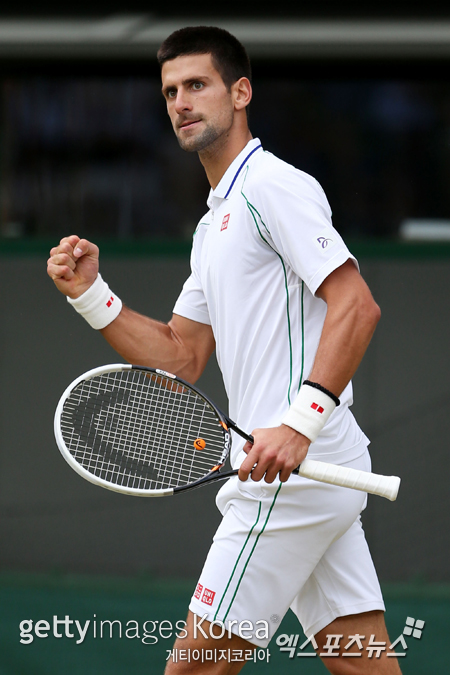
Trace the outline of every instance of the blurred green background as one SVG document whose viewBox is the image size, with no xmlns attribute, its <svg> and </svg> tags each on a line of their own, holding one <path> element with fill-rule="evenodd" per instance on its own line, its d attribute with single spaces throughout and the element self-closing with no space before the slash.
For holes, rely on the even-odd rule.
<svg viewBox="0 0 450 675">
<path fill-rule="evenodd" d="M 172 639 L 159 638 L 157 644 L 143 644 L 139 638 L 127 638 L 124 633 L 127 622 L 139 622 L 141 638 L 144 621 L 166 621 L 172 624 L 184 620 L 188 601 L 195 585 L 194 581 L 165 581 L 140 578 L 130 579 L 104 578 L 57 575 L 32 575 L 2 574 L 0 578 L 0 600 L 1 604 L 0 625 L 1 675 L 27 675 L 32 672 L 41 675 L 64 672 L 74 675 L 92 675 L 103 672 L 118 675 L 134 673 L 162 672 L 172 646 Z M 447 672 L 444 649 L 450 611 L 450 586 L 430 587 L 420 584 L 388 586 L 384 588 L 387 605 L 387 622 L 392 642 L 402 633 L 407 617 L 425 620 L 422 638 L 405 637 L 407 648 L 405 657 L 398 657 L 404 675 L 421 675 L 434 672 Z M 84 641 L 77 645 L 77 638 L 55 638 L 50 630 L 48 638 L 35 638 L 31 644 L 20 644 L 19 624 L 24 618 L 43 619 L 51 623 L 55 614 L 61 620 L 67 615 L 83 624 L 89 619 L 91 623 Z M 297 657 L 298 647 L 291 660 L 288 652 L 281 652 L 274 638 L 270 644 L 268 661 L 247 662 L 245 670 L 251 673 L 277 673 L 284 675 L 300 672 L 317 673 L 327 672 L 319 657 Z M 298 648 L 305 639 L 293 614 L 289 613 L 282 622 L 277 634 L 299 634 Z M 107 623 L 103 638 L 99 637 L 101 620 L 120 621 L 123 628 L 122 639 L 116 622 L 111 639 Z M 97 638 L 93 637 L 93 620 L 97 621 Z M 58 629 L 64 636 L 64 626 L 60 625 Z M 404 652 L 400 645 L 396 651 Z"/>
</svg>

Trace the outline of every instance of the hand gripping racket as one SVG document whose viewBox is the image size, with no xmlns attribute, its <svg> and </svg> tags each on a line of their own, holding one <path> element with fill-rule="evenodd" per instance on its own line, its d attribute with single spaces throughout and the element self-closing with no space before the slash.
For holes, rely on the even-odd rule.
<svg viewBox="0 0 450 675">
<path fill-rule="evenodd" d="M 159 370 L 133 365 L 114 364 L 91 370 L 76 379 L 64 392 L 57 407 L 54 424 L 56 441 L 63 456 L 73 469 L 90 482 L 114 491 L 137 496 L 167 496 L 237 475 L 237 470 L 220 472 L 232 447 L 230 429 L 252 443 L 254 438 L 241 430 L 195 387 L 172 374 Z M 400 482 L 398 476 L 387 477 L 312 460 L 306 458 L 298 470 L 299 475 L 311 479 L 364 491 L 395 500 Z"/>
</svg>

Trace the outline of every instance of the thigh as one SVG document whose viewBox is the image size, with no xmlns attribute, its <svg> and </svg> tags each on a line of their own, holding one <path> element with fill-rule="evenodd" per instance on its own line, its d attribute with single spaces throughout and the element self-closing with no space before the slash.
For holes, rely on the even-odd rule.
<svg viewBox="0 0 450 675">
<path fill-rule="evenodd" d="M 237 479 L 226 486 L 227 497 L 223 520 L 216 534 L 190 605 L 190 610 L 209 621 L 220 621 L 253 644 L 265 647 L 277 629 L 280 621 L 332 543 L 341 537 L 358 516 L 365 500 L 363 493 L 295 477 L 287 483 L 269 485 L 263 484 L 241 483 Z"/>
<path fill-rule="evenodd" d="M 314 635 L 338 617 L 376 610 L 385 610 L 381 590 L 359 516 L 344 534 L 331 544 L 292 603 L 291 608 L 297 616 L 305 632 L 309 636 Z"/>
</svg>

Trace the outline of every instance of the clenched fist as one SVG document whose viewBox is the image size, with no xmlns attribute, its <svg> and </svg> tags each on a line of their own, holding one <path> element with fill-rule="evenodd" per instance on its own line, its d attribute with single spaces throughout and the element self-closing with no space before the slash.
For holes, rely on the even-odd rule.
<svg viewBox="0 0 450 675">
<path fill-rule="evenodd" d="M 47 271 L 60 292 L 73 299 L 80 296 L 93 284 L 97 277 L 99 268 L 99 250 L 97 246 L 85 239 L 80 239 L 76 234 L 62 239 L 58 246 L 51 249 L 49 258 L 47 262 Z"/>
</svg>

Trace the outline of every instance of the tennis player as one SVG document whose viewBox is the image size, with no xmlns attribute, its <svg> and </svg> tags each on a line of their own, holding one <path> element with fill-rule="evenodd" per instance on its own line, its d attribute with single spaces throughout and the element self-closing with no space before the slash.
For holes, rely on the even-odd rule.
<svg viewBox="0 0 450 675">
<path fill-rule="evenodd" d="M 307 457 L 370 471 L 368 441 L 349 410 L 352 399 L 351 379 L 372 337 L 380 312 L 358 270 L 357 263 L 332 225 L 327 197 L 315 179 L 268 153 L 249 130 L 247 112 L 252 95 L 250 63 L 242 45 L 226 31 L 211 27 L 191 27 L 174 32 L 157 52 L 162 74 L 162 91 L 177 139 L 184 150 L 198 153 L 211 187 L 207 213 L 197 227 L 193 240 L 191 270 L 167 326 L 127 309 L 99 274 L 97 245 L 72 234 L 51 250 L 47 272 L 70 303 L 129 362 L 161 368 L 195 383 L 215 349 L 229 399 L 230 415 L 242 429 L 253 429 L 254 446 L 234 438 L 232 465 L 240 468 L 239 477 L 228 481 L 218 493 L 217 504 L 223 516 L 190 604 L 186 636 L 178 638 L 174 649 L 200 654 L 241 654 L 256 647 L 266 647 L 289 607 L 295 612 L 307 636 L 315 639 L 318 652 L 329 671 L 336 674 L 399 674 L 398 661 L 390 653 L 380 588 L 359 518 L 367 500 L 362 493 L 301 478 L 290 473 Z M 167 664 L 167 675 L 190 673 L 235 674 L 246 662 L 243 658 L 174 659 Z M 381 647 L 378 659 L 368 647 L 376 641 Z"/>
</svg>

